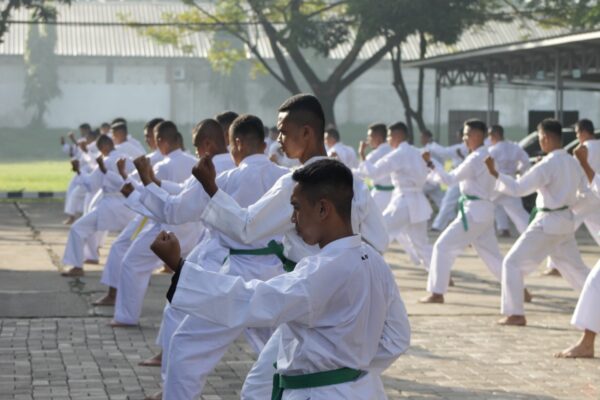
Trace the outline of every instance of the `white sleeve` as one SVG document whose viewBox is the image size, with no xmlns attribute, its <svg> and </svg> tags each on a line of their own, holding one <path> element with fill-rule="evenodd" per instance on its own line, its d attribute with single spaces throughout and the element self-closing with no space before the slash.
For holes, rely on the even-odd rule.
<svg viewBox="0 0 600 400">
<path fill-rule="evenodd" d="M 548 178 L 544 172 L 543 164 L 538 163 L 525 174 L 517 179 L 504 174 L 499 174 L 498 178 L 496 181 L 495 190 L 504 194 L 516 197 L 523 197 L 535 192 L 538 188 L 548 184 Z"/>
<path fill-rule="evenodd" d="M 456 168 L 450 172 L 446 172 L 443 168 L 438 168 L 437 166 L 433 169 L 431 173 L 436 179 L 449 186 L 455 185 L 462 181 L 467 179 L 473 175 L 473 169 L 472 165 L 474 158 L 470 158 L 472 159 L 467 159 Z"/>
<path fill-rule="evenodd" d="M 359 167 L 359 171 L 372 179 L 376 180 L 388 176 L 392 172 L 399 169 L 399 164 L 401 164 L 401 157 L 396 157 L 397 152 L 392 152 L 383 157 L 374 163 L 368 160 L 361 162 Z"/>
<path fill-rule="evenodd" d="M 192 185 L 184 189 L 181 193 L 174 195 L 170 194 L 162 187 L 162 183 L 167 182 L 162 180 L 160 188 L 154 182 L 145 187 L 140 198 L 140 202 L 153 214 L 158 221 L 169 224 L 176 225 L 200 220 L 201 215 L 209 200 L 208 196 L 200 184 Z"/>
<path fill-rule="evenodd" d="M 196 264 L 185 261 L 171 305 L 175 308 L 190 314 L 230 328 L 239 327 L 276 327 L 282 323 L 293 321 L 309 324 L 311 314 L 309 296 L 305 285 L 306 280 L 301 273 L 296 271 L 273 278 L 267 281 L 253 280 L 247 282 L 237 276 L 226 275 L 205 270 Z"/>
</svg>

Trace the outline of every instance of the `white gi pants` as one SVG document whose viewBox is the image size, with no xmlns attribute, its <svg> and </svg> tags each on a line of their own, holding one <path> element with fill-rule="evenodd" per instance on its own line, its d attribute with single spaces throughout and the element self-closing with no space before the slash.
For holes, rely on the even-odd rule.
<svg viewBox="0 0 600 400">
<path fill-rule="evenodd" d="M 439 230 L 443 230 L 457 215 L 458 200 L 460 196 L 460 190 L 458 185 L 449 186 L 443 198 L 442 203 L 439 210 L 437 215 L 432 224 L 432 228 Z"/>
<path fill-rule="evenodd" d="M 373 188 L 370 193 L 375 203 L 381 212 L 383 212 L 389 203 L 391 199 L 392 193 L 392 191 L 384 191 Z"/>
<path fill-rule="evenodd" d="M 112 244 L 103 271 L 101 278 L 101 283 L 107 286 L 114 288 L 118 287 L 121 270 L 122 261 L 127 251 L 132 243 L 132 236 L 138 228 L 142 220 L 142 216 L 135 216 L 121 232 Z"/>
<path fill-rule="evenodd" d="M 571 321 L 571 323 L 579 329 L 592 331 L 599 334 L 600 332 L 600 261 L 598 261 L 588 276 L 586 280 Z"/>
<path fill-rule="evenodd" d="M 144 297 L 153 271 L 163 262 L 150 250 L 150 246 L 161 230 L 161 225 L 149 221 L 150 226 L 145 227 L 130 245 L 122 260 L 120 277 L 117 287 L 117 293 L 114 318 L 116 322 L 127 324 L 137 324 L 141 314 Z"/>
<path fill-rule="evenodd" d="M 432 183 L 427 182 L 424 186 L 423 191 L 427 198 L 431 200 L 435 204 L 438 209 L 440 208 L 444 197 L 444 193 L 441 189 L 440 185 Z"/>
<path fill-rule="evenodd" d="M 83 214 L 85 198 L 87 193 L 84 187 L 80 185 L 74 185 L 72 180 L 67 191 L 65 199 L 64 212 L 66 214 L 72 216 Z"/>
<path fill-rule="evenodd" d="M 543 232 L 543 228 L 539 225 L 529 227 L 518 239 L 505 257 L 502 267 L 502 300 L 501 313 L 505 315 L 524 315 L 524 276 L 535 270 L 546 257 L 551 256 L 556 267 L 571 286 L 576 290 L 581 290 L 588 274 L 589 270 L 583 262 L 575 240 L 574 233 L 562 234 L 547 234 Z"/>
<path fill-rule="evenodd" d="M 526 230 L 529 222 L 529 215 L 523 206 L 521 198 L 505 195 L 501 195 L 493 201 L 499 207 L 495 208 L 497 212 L 496 217 L 497 226 L 499 230 L 509 230 L 508 219 L 509 217 L 520 234 Z M 500 215 L 504 211 L 504 217 Z"/>
<path fill-rule="evenodd" d="M 98 215 L 97 211 L 92 211 L 76 221 L 70 228 L 62 262 L 66 265 L 70 265 L 79 268 L 83 268 L 83 264 L 86 258 L 92 260 L 99 260 L 98 252 L 99 242 L 103 234 L 97 231 Z"/>
<path fill-rule="evenodd" d="M 467 245 L 472 244 L 475 250 L 492 274 L 500 281 L 502 268 L 502 256 L 499 250 L 497 238 L 494 229 L 494 223 L 493 219 L 483 222 L 475 222 L 467 212 L 468 231 L 464 230 L 461 215 L 457 216 L 438 238 L 433 247 L 432 262 L 428 277 L 427 292 L 438 294 L 443 294 L 447 292 L 450 276 L 450 272 L 456 258 L 464 249 Z"/>
<path fill-rule="evenodd" d="M 391 238 L 396 239 L 404 248 L 406 252 L 410 255 L 412 260 L 417 260 L 416 265 L 422 263 L 427 271 L 429 268 L 432 256 L 432 246 L 429 242 L 427 231 L 427 221 L 412 223 L 410 221 L 409 208 L 406 206 L 401 208 L 387 209 L 383 216 L 386 226 Z"/>
</svg>

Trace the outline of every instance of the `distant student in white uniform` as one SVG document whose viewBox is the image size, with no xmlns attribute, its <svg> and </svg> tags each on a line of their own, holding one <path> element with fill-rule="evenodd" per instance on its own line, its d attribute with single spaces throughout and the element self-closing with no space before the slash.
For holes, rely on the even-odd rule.
<svg viewBox="0 0 600 400">
<path fill-rule="evenodd" d="M 294 172 L 293 178 L 296 183 L 291 198 L 293 212 L 291 219 L 298 233 L 308 245 L 319 245 L 320 251 L 315 255 L 302 258 L 293 272 L 264 281 L 252 280 L 210 272 L 181 258 L 178 241 L 174 235 L 162 232 L 152 245 L 152 250 L 176 271 L 168 296 L 173 306 L 214 323 L 230 327 L 279 327 L 278 353 L 271 393 L 271 399 L 372 399 L 378 396 L 380 389 L 375 378 L 395 361 L 409 346 L 410 330 L 407 314 L 389 267 L 380 254 L 354 234 L 351 214 L 354 183 L 351 171 L 337 160 L 319 160 Z M 392 331 L 401 339 L 392 344 L 386 342 L 386 331 Z M 194 279 L 178 279 L 186 274 Z"/>
<path fill-rule="evenodd" d="M 223 133 L 226 148 L 228 148 L 230 144 L 229 142 L 229 138 L 228 134 L 230 125 L 239 115 L 239 114 L 233 111 L 224 111 L 214 116 L 214 118 L 221 126 Z M 204 154 L 198 154 L 198 157 L 202 157 Z"/>
<path fill-rule="evenodd" d="M 117 122 L 111 125 L 112 138 L 115 144 L 116 149 L 133 159 L 145 155 L 146 151 L 141 144 L 128 134 L 128 128 L 125 122 Z"/>
<path fill-rule="evenodd" d="M 500 320 L 498 324 L 522 326 L 526 325 L 524 306 L 524 276 L 536 269 L 546 257 L 551 256 L 562 275 L 575 290 L 581 290 L 589 271 L 581 258 L 574 235 L 575 219 L 572 210 L 578 199 L 578 193 L 587 191 L 587 181 L 579 163 L 562 148 L 562 126 L 556 119 L 545 119 L 538 126 L 538 136 L 541 149 L 547 155 L 524 175 L 517 179 L 497 172 L 492 157 L 485 160 L 490 174 L 496 179 L 495 188 L 499 192 L 518 197 L 526 196 L 537 191 L 536 207 L 533 220 L 505 257 L 502 267 L 502 302 L 501 313 L 506 316 Z"/>
<path fill-rule="evenodd" d="M 93 235 L 100 231 L 121 231 L 133 217 L 134 213 L 124 205 L 125 197 L 120 193 L 121 183 L 115 177 L 120 180 L 116 164 L 119 159 L 128 157 L 126 155 L 116 150 L 112 140 L 107 136 L 100 136 L 97 141 L 97 146 L 102 154 L 97 160 L 98 166 L 91 174 L 83 174 L 78 170 L 78 178 L 90 193 L 95 193 L 101 189 L 102 195 L 95 208 L 71 226 L 63 258 L 63 264 L 73 266 L 69 271 L 62 273 L 63 276 L 74 277 L 83 275 L 84 250 L 85 242 Z M 133 171 L 133 165 L 128 158 L 127 167 L 128 171 Z"/>
<path fill-rule="evenodd" d="M 107 293 L 92 304 L 96 306 L 113 306 L 115 302 L 117 289 L 123 257 L 133 241 L 136 231 L 143 220 L 144 216 L 138 214 L 135 218 L 131 220 L 112 243 L 102 275 L 100 282 L 108 287 Z M 144 135 L 147 146 L 152 150 L 146 157 L 148 157 L 151 165 L 154 166 L 164 158 L 163 154 L 157 148 L 154 128 L 161 122 L 165 120 L 161 118 L 156 118 L 147 122 L 144 128 Z M 133 174 L 137 174 L 136 170 Z"/>
<path fill-rule="evenodd" d="M 424 188 L 429 171 L 422 157 L 421 152 L 409 143 L 405 124 L 400 122 L 389 126 L 389 140 L 393 150 L 375 162 L 366 160 L 360 164 L 360 173 L 373 179 L 380 179 L 384 177 L 391 177 L 393 187 L 392 198 L 383 212 L 383 216 L 390 238 L 398 240 L 401 244 L 408 237 L 408 247 L 415 251 L 420 262 L 427 271 L 431 262 L 432 250 L 427 234 L 427 222 L 431 216 L 432 210 L 428 200 L 424 194 Z"/>
<path fill-rule="evenodd" d="M 374 123 L 368 127 L 367 136 L 367 140 L 359 142 L 359 156 L 362 164 L 365 160 L 374 164 L 393 150 L 387 141 L 387 128 L 385 124 L 381 123 Z M 378 179 L 372 179 L 372 185 L 371 194 L 376 204 L 382 212 L 390 202 L 394 188 L 390 176 L 386 175 Z M 365 154 L 368 146 L 371 150 L 369 154 Z M 354 171 L 360 173 L 359 169 Z"/>
<path fill-rule="evenodd" d="M 435 167 L 428 152 L 424 153 L 423 157 L 437 178 L 442 182 L 448 185 L 459 185 L 461 195 L 459 201 L 459 214 L 438 238 L 434 245 L 431 265 L 428 278 L 427 289 L 430 295 L 420 300 L 423 303 L 443 303 L 450 279 L 450 272 L 456 258 L 464 249 L 467 245 L 472 244 L 477 253 L 497 280 L 501 282 L 502 260 L 494 227 L 494 205 L 492 201 L 494 194 L 494 179 L 489 175 L 485 166 L 485 159 L 490 155 L 483 143 L 487 133 L 486 123 L 478 120 L 468 120 L 464 123 L 463 134 L 463 139 L 470 151 L 464 162 L 447 174 L 442 168 Z"/>
<path fill-rule="evenodd" d="M 587 277 L 572 318 L 571 323 L 578 328 L 584 331 L 579 341 L 574 345 L 554 355 L 557 357 L 564 358 L 594 358 L 594 347 L 596 335 L 600 332 L 600 260 L 594 267 Z M 600 177 L 594 170 L 588 161 L 589 157 L 589 151 L 588 147 L 584 145 L 580 145 L 574 152 L 582 167 L 588 180 L 591 185 L 591 189 L 595 196 L 600 197 Z"/>
<path fill-rule="evenodd" d="M 229 237 L 247 244 L 278 234 L 283 234 L 284 255 L 291 267 L 300 259 L 317 252 L 318 248 L 309 245 L 301 239 L 290 220 L 292 209 L 289 200 L 295 184 L 289 173 L 284 176 L 257 202 L 247 208 L 242 208 L 229 196 L 217 187 L 209 158 L 203 158 L 195 170 L 195 176 L 202 184 L 206 192 L 212 197 L 201 217 L 206 225 L 222 232 Z M 301 160 L 305 166 L 322 159 L 326 158 L 324 143 L 324 115 L 320 102 L 313 95 L 301 94 L 287 99 L 279 109 L 278 119 L 279 139 L 287 156 Z M 360 233 L 362 240 L 372 245 L 377 251 L 382 252 L 387 248 L 388 236 L 380 213 L 365 185 L 357 179 L 354 183 L 354 195 L 351 215 L 354 232 Z M 273 363 L 276 358 L 277 349 L 280 332 L 276 330 L 248 375 L 242 391 L 242 398 L 266 398 L 270 395 L 269 384 L 272 380 Z M 241 332 L 242 327 L 229 328 L 213 324 L 211 331 L 204 333 L 212 338 L 216 335 L 229 340 L 235 340 Z M 393 336 L 387 338 L 391 344 L 400 340 Z M 204 357 L 212 357 L 214 350 L 205 352 Z M 202 383 L 206 377 L 210 371 L 203 371 Z M 175 335 L 188 333 L 178 331 Z"/>
<path fill-rule="evenodd" d="M 336 128 L 330 127 L 325 132 L 325 140 L 328 156 L 339 159 L 345 165 L 349 168 L 356 168 L 358 165 L 358 160 L 354 148 L 341 142 L 340 132 Z"/>
<path fill-rule="evenodd" d="M 513 177 L 524 174 L 530 168 L 529 156 L 518 144 L 505 140 L 503 127 L 499 125 L 492 125 L 488 132 L 488 137 L 491 145 L 488 149 L 490 156 L 494 159 L 496 166 L 498 172 Z M 522 203 L 521 198 L 517 197 L 504 195 L 501 194 L 494 199 L 494 203 L 502 208 L 513 223 L 520 235 L 527 228 L 529 216 Z M 501 237 L 510 237 L 509 228 L 507 224 L 508 220 L 496 214 L 496 223 Z"/>
</svg>

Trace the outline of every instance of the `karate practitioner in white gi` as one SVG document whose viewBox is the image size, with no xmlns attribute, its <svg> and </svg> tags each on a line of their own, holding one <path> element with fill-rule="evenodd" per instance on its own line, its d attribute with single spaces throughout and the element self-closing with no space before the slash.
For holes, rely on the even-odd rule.
<svg viewBox="0 0 600 400">
<path fill-rule="evenodd" d="M 423 303 L 443 303 L 450 279 L 450 272 L 456 258 L 464 249 L 467 245 L 472 244 L 475 250 L 497 280 L 501 281 L 502 259 L 494 229 L 494 205 L 492 201 L 494 196 L 494 180 L 489 174 L 485 166 L 485 159 L 490 155 L 483 143 L 488 129 L 484 122 L 477 120 L 468 120 L 464 123 L 463 138 L 470 151 L 464 162 L 447 174 L 442 168 L 435 167 L 428 152 L 424 153 L 423 157 L 437 179 L 448 185 L 459 185 L 461 196 L 459 202 L 459 213 L 452 223 L 445 229 L 434 244 L 432 259 L 428 277 L 427 290 L 431 294 L 419 301 Z"/>
<path fill-rule="evenodd" d="M 432 210 L 428 200 L 424 194 L 424 187 L 429 171 L 420 151 L 408 143 L 408 138 L 404 123 L 399 123 L 389 126 L 389 138 L 391 146 L 395 149 L 381 158 L 376 163 L 366 160 L 360 164 L 359 172 L 375 180 L 390 175 L 394 189 L 390 202 L 383 212 L 383 217 L 391 239 L 408 238 L 409 248 L 414 249 L 420 261 L 427 271 L 431 262 L 432 250 L 427 234 L 427 222 L 431 216 Z"/>
<path fill-rule="evenodd" d="M 575 218 L 571 209 L 577 202 L 578 193 L 587 191 L 587 181 L 578 162 L 562 148 L 562 126 L 556 119 L 545 119 L 538 126 L 538 136 L 541 149 L 547 155 L 524 175 L 517 179 L 510 176 L 498 173 L 491 157 L 485 161 L 490 173 L 495 179 L 495 189 L 499 192 L 518 197 L 525 196 L 537 191 L 536 207 L 537 213 L 532 221 L 507 254 L 502 265 L 502 300 L 501 313 L 506 316 L 500 320 L 498 324 L 522 326 L 526 324 L 524 305 L 524 276 L 536 269 L 546 257 L 551 256 L 562 275 L 575 290 L 581 290 L 589 271 L 583 262 L 574 236 Z"/>
<path fill-rule="evenodd" d="M 325 144 L 327 149 L 327 153 L 329 157 L 337 158 L 349 168 L 355 168 L 359 165 L 355 149 L 341 142 L 340 133 L 336 128 L 328 128 L 325 132 Z"/>
<path fill-rule="evenodd" d="M 387 128 L 385 124 L 381 123 L 376 123 L 368 126 L 367 136 L 367 140 L 359 142 L 359 156 L 361 160 L 361 164 L 366 161 L 374 164 L 393 150 L 393 149 L 387 141 Z M 386 175 L 376 179 L 372 179 L 372 185 L 371 194 L 379 209 L 383 212 L 388 205 L 392 197 L 392 193 L 394 189 L 390 175 Z M 352 171 L 360 175 L 360 168 Z M 370 152 L 366 154 L 367 147 L 371 148 Z"/>
<path fill-rule="evenodd" d="M 498 172 L 513 177 L 524 174 L 530 168 L 529 156 L 518 144 L 505 140 L 503 127 L 499 125 L 494 125 L 489 128 L 488 135 L 491 145 L 488 149 L 490 156 L 494 159 Z M 505 211 L 505 215 L 511 220 L 520 234 L 527 228 L 529 216 L 522 203 L 521 198 L 517 197 L 500 194 L 494 199 L 494 203 Z M 507 222 L 501 222 L 505 219 L 496 212 L 496 223 L 501 237 L 506 237 L 510 236 L 509 228 Z"/>
<path fill-rule="evenodd" d="M 571 321 L 572 324 L 583 331 L 581 338 L 576 344 L 554 355 L 557 357 L 564 358 L 594 358 L 594 347 L 596 335 L 600 332 L 600 311 L 599 307 L 600 301 L 600 260 L 590 272 L 586 280 L 573 315 Z M 597 175 L 589 162 L 588 146 L 583 145 L 579 145 L 574 152 L 581 165 L 590 184 L 591 190 L 595 196 L 600 197 L 600 177 Z"/>
<path fill-rule="evenodd" d="M 289 201 L 294 184 L 290 174 L 283 176 L 259 201 L 247 208 L 241 208 L 230 196 L 217 188 L 209 159 L 202 159 L 195 171 L 195 175 L 201 182 L 206 192 L 212 197 L 201 217 L 206 225 L 222 232 L 232 239 L 248 244 L 278 234 L 283 234 L 284 256 L 294 262 L 308 255 L 314 254 L 318 249 L 305 243 L 299 236 L 290 220 L 292 209 Z M 324 125 L 324 114 L 318 99 L 311 95 L 302 94 L 290 98 L 280 107 L 278 118 L 279 139 L 287 156 L 291 158 L 297 158 L 306 165 L 326 157 L 323 139 Z M 363 240 L 372 245 L 377 251 L 382 252 L 387 248 L 388 237 L 381 214 L 364 184 L 355 179 L 354 195 L 352 206 L 352 221 L 354 232 L 360 233 Z M 274 370 L 273 365 L 277 356 L 278 331 L 276 331 L 266 345 L 247 378 L 243 390 L 242 398 L 267 398 L 270 394 L 270 384 Z M 229 328 L 214 323 L 210 332 L 206 332 L 207 337 L 221 337 L 230 341 L 235 340 L 241 332 L 241 327 Z M 209 371 L 204 371 L 201 383 L 203 384 Z M 206 350 L 205 358 L 210 356 L 210 351 Z M 173 364 L 169 361 L 169 367 Z"/>
<path fill-rule="evenodd" d="M 134 216 L 133 212 L 124 205 L 125 198 L 120 192 L 121 186 L 116 164 L 118 159 L 127 158 L 126 167 L 128 171 L 133 171 L 133 165 L 126 155 L 116 150 L 113 142 L 108 136 L 101 136 L 97 142 L 97 146 L 102 154 L 97 160 L 98 166 L 89 174 L 85 174 L 78 170 L 79 184 L 84 185 L 89 193 L 95 193 L 101 190 L 101 196 L 93 210 L 75 222 L 70 228 L 66 246 L 63 257 L 63 264 L 74 266 L 60 275 L 74 277 L 83 275 L 84 247 L 87 240 L 99 231 L 121 231 Z"/>
<path fill-rule="evenodd" d="M 302 258 L 294 271 L 265 281 L 249 280 L 215 273 L 180 258 L 177 239 L 174 235 L 163 232 L 153 244 L 153 250 L 177 271 L 168 295 L 173 306 L 214 323 L 234 329 L 242 327 L 278 327 L 276 367 L 276 378 L 267 382 L 266 397 L 245 397 L 265 399 L 270 391 L 273 399 L 380 399 L 379 374 L 407 349 L 410 339 L 410 328 L 406 312 L 389 267 L 378 252 L 355 235 L 351 216 L 354 184 L 351 171 L 337 160 L 319 160 L 297 170 L 292 177 L 294 184 L 291 200 L 293 212 L 291 220 L 298 235 L 310 246 L 318 245 L 320 250 L 317 254 Z M 390 334 L 397 339 L 389 342 Z"/>
<path fill-rule="evenodd" d="M 421 131 L 420 140 L 423 151 L 427 151 L 431 153 L 438 162 L 443 166 L 446 157 L 442 157 L 442 154 L 447 153 L 447 149 L 441 146 L 433 140 L 433 133 L 428 129 Z M 424 187 L 424 193 L 436 206 L 438 210 L 440 210 L 444 194 L 439 183 L 428 179 Z"/>
</svg>

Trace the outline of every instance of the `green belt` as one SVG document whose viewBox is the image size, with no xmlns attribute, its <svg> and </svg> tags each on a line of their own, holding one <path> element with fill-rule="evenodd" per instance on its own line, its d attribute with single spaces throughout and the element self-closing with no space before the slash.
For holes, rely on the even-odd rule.
<svg viewBox="0 0 600 400">
<path fill-rule="evenodd" d="M 253 255 L 257 256 L 266 255 L 275 255 L 282 261 L 283 267 L 286 272 L 290 272 L 294 270 L 296 263 L 290 260 L 284 256 L 284 245 L 272 239 L 267 245 L 267 247 L 256 249 L 230 249 L 230 255 Z"/>
<path fill-rule="evenodd" d="M 394 186 L 392 185 L 376 185 L 378 184 L 374 185 L 374 189 L 378 191 L 392 191 L 394 190 Z"/>
<path fill-rule="evenodd" d="M 465 194 L 461 194 L 458 201 L 459 209 L 464 230 L 468 232 L 468 224 L 464 208 L 464 204 L 466 201 L 477 200 L 482 200 L 479 197 Z"/>
<path fill-rule="evenodd" d="M 528 223 L 530 224 L 534 219 L 536 216 L 538 212 L 551 212 L 560 211 L 568 209 L 568 206 L 562 206 L 562 207 L 554 209 L 546 208 L 544 207 L 540 208 L 534 207 L 531 212 L 530 214 Z"/>
<path fill-rule="evenodd" d="M 274 374 L 273 379 L 273 386 L 271 400 L 281 400 L 282 398 L 284 389 L 298 389 L 320 387 L 344 383 L 354 381 L 362 375 L 363 371 L 347 368 L 341 368 L 334 370 L 314 373 L 301 375 L 287 376 L 289 375 Z"/>
</svg>

